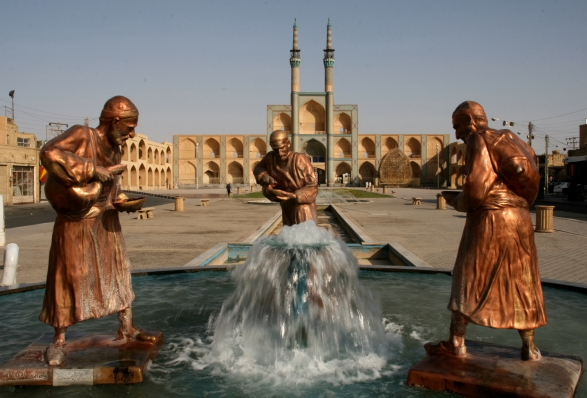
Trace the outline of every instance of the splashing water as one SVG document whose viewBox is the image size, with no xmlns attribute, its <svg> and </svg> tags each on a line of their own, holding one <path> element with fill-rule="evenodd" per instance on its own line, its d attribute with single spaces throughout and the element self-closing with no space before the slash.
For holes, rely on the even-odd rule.
<svg viewBox="0 0 587 398">
<path fill-rule="evenodd" d="M 217 318 L 209 321 L 214 330 L 214 337 L 209 352 L 192 363 L 192 368 L 199 369 L 213 366 L 217 375 L 241 376 L 245 379 L 253 377 L 260 383 L 279 384 L 310 384 L 317 381 L 327 381 L 337 385 L 378 378 L 388 358 L 388 343 L 383 325 L 379 298 L 372 295 L 357 281 L 358 268 L 357 261 L 345 244 L 311 221 L 285 228 L 280 235 L 262 239 L 251 248 L 246 263 L 235 270 L 232 275 L 236 285 L 234 293 L 225 301 Z"/>
</svg>

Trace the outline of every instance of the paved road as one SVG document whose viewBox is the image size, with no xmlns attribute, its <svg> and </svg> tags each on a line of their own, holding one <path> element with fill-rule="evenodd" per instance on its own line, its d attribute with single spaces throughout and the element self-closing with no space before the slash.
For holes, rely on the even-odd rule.
<svg viewBox="0 0 587 398">
<path fill-rule="evenodd" d="M 5 207 L 5 228 L 11 228 L 35 225 L 44 223 L 55 222 L 56 213 L 51 207 L 48 202 L 44 202 L 36 204 L 25 204 L 9 206 Z M 155 206 L 172 203 L 172 199 L 161 198 L 152 196 L 147 196 L 147 200 L 145 206 Z M 129 194 L 128 197 L 136 197 L 140 195 Z"/>
</svg>

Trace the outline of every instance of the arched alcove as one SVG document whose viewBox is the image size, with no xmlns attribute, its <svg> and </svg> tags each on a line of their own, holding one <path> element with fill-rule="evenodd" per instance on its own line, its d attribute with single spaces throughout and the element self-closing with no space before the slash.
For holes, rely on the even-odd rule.
<svg viewBox="0 0 587 398">
<path fill-rule="evenodd" d="M 385 147 L 387 152 L 389 152 L 394 149 L 399 148 L 398 142 L 393 138 L 392 137 L 388 137 L 385 142 Z"/>
<path fill-rule="evenodd" d="M 291 118 L 288 114 L 284 113 L 281 113 L 273 118 L 273 131 L 278 130 L 291 131 Z"/>
<path fill-rule="evenodd" d="M 205 141 L 204 146 L 204 152 L 203 154 L 204 158 L 216 158 L 220 156 L 220 146 L 217 140 L 213 139 L 214 138 L 210 138 Z"/>
<path fill-rule="evenodd" d="M 130 147 L 130 157 L 132 162 L 137 162 L 138 160 L 138 152 L 137 147 L 135 143 L 132 143 Z"/>
<path fill-rule="evenodd" d="M 311 139 L 302 146 L 302 152 L 305 152 L 311 159 L 313 163 L 320 163 L 325 162 L 326 156 L 326 148 L 322 143 L 315 139 Z"/>
<path fill-rule="evenodd" d="M 197 146 L 195 141 L 189 138 L 183 138 L 180 140 L 179 147 L 179 158 L 182 159 L 195 159 L 197 156 L 196 152 L 196 148 Z"/>
<path fill-rule="evenodd" d="M 158 165 L 159 163 L 159 150 L 155 149 L 153 153 L 154 157 L 153 160 L 154 164 Z"/>
<path fill-rule="evenodd" d="M 153 187 L 154 183 L 153 178 L 153 171 L 150 167 L 147 172 L 148 177 L 148 181 L 147 186 L 149 187 Z"/>
<path fill-rule="evenodd" d="M 405 150 L 409 153 L 409 157 L 414 158 L 420 158 L 421 156 L 421 145 L 419 141 L 416 138 L 412 137 L 407 141 Z"/>
<path fill-rule="evenodd" d="M 141 187 L 146 188 L 148 183 L 147 174 L 145 167 L 142 163 L 139 168 L 139 170 L 138 174 L 139 178 L 138 185 Z"/>
<path fill-rule="evenodd" d="M 152 148 L 149 147 L 147 151 L 147 162 L 148 164 L 152 164 L 153 162 L 153 153 Z"/>
<path fill-rule="evenodd" d="M 203 180 L 204 184 L 218 184 L 220 183 L 219 178 L 219 173 L 220 169 L 217 163 L 213 161 L 209 161 L 204 167 Z"/>
<path fill-rule="evenodd" d="M 160 179 L 160 174 L 158 169 L 155 169 L 154 172 L 154 187 L 159 187 L 162 185 Z"/>
<path fill-rule="evenodd" d="M 129 148 L 128 143 L 123 143 L 121 146 L 121 159 L 124 161 L 128 161 L 130 160 L 129 153 Z"/>
<path fill-rule="evenodd" d="M 227 151 L 226 149 L 227 158 L 242 158 L 244 157 L 243 152 L 243 145 L 242 141 L 236 138 L 232 138 L 227 144 Z"/>
<path fill-rule="evenodd" d="M 362 183 L 369 182 L 373 182 L 377 174 L 377 172 L 373 164 L 369 162 L 363 162 L 359 168 L 359 175 Z"/>
<path fill-rule="evenodd" d="M 314 100 L 310 100 L 301 107 L 300 112 L 300 134 L 308 133 L 325 132 L 325 108 Z"/>
<path fill-rule="evenodd" d="M 166 149 L 166 153 L 165 160 L 167 164 L 171 163 L 171 148 L 168 146 Z"/>
<path fill-rule="evenodd" d="M 265 156 L 267 152 L 267 146 L 265 142 L 261 139 L 257 138 L 251 142 L 249 146 L 250 148 L 250 155 L 249 155 L 251 159 L 257 159 L 261 158 Z"/>
<path fill-rule="evenodd" d="M 146 160 L 147 153 L 146 152 L 146 146 L 145 141 L 141 139 L 139 142 L 139 160 Z"/>
<path fill-rule="evenodd" d="M 352 123 L 351 118 L 347 113 L 342 113 L 338 115 L 334 118 L 333 133 L 335 134 L 350 134 L 352 131 Z"/>
<path fill-rule="evenodd" d="M 228 183 L 242 184 L 243 182 L 243 168 L 241 164 L 235 161 L 233 161 L 228 165 L 226 178 Z"/>
<path fill-rule="evenodd" d="M 375 158 L 375 144 L 373 140 L 367 137 L 365 137 L 360 141 L 359 150 L 359 158 Z"/>
<path fill-rule="evenodd" d="M 341 138 L 335 143 L 334 148 L 334 158 L 352 158 L 351 143 L 345 138 Z"/>
<path fill-rule="evenodd" d="M 192 162 L 185 160 L 180 160 L 179 178 L 180 184 L 185 185 L 195 185 L 196 183 L 197 170 L 196 166 Z"/>
<path fill-rule="evenodd" d="M 130 186 L 137 187 L 138 185 L 138 174 L 137 170 L 135 166 L 132 166 L 130 172 Z"/>
</svg>

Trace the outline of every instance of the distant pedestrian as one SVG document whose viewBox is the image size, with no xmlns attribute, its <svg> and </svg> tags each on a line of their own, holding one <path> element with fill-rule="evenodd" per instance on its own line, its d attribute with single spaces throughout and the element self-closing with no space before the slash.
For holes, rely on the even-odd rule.
<svg viewBox="0 0 587 398">
<path fill-rule="evenodd" d="M 231 196 L 231 192 L 232 188 L 231 183 L 229 183 L 226 185 L 227 195 L 229 197 Z"/>
</svg>

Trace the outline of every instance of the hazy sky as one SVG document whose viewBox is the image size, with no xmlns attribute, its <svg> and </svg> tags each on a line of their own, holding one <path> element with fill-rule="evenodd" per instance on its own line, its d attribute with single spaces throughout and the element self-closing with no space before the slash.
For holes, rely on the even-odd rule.
<svg viewBox="0 0 587 398">
<path fill-rule="evenodd" d="M 452 133 L 450 114 L 459 103 L 469 99 L 482 103 L 489 116 L 524 123 L 532 120 L 536 125 L 536 152 L 544 151 L 544 134 L 549 134 L 562 147 L 566 137 L 578 136 L 578 127 L 587 117 L 587 1 L 469 1 L 465 0 L 401 1 L 123 1 L 32 1 L 0 0 L 0 106 L 10 106 L 9 91 L 15 89 L 15 117 L 21 131 L 36 133 L 43 140 L 47 122 L 82 123 L 85 117 L 96 118 L 105 100 L 115 95 L 125 95 L 134 101 L 141 113 L 138 131 L 157 141 L 171 141 L 174 134 L 256 134 L 266 132 L 266 105 L 289 103 L 290 85 L 289 51 L 292 43 L 292 21 L 297 17 L 302 58 L 301 91 L 324 91 L 323 51 L 325 47 L 327 18 L 332 18 L 335 55 L 335 103 L 360 105 L 359 133 Z M 526 125 L 515 126 L 511 130 L 527 132 Z"/>
</svg>

